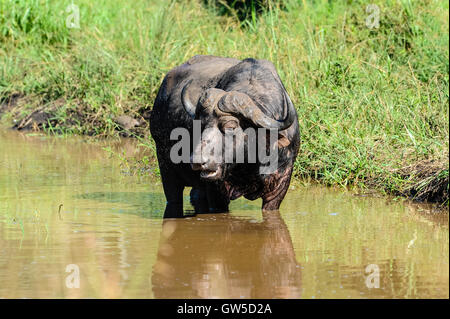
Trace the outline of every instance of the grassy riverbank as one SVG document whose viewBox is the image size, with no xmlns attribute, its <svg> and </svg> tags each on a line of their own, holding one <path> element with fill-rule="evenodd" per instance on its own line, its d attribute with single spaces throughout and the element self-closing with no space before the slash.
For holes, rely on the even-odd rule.
<svg viewBox="0 0 450 319">
<path fill-rule="evenodd" d="M 241 58 L 251 57 L 269 59 L 275 64 L 298 111 L 302 136 L 302 145 L 295 166 L 295 173 L 298 178 L 310 178 L 329 185 L 354 186 L 448 204 L 449 73 L 449 14 L 447 1 L 285 1 L 282 10 L 273 4 L 257 18 L 255 14 L 243 23 L 231 15 L 223 15 L 200 1 L 151 1 L 85 0 L 73 1 L 78 6 L 80 15 L 79 28 L 66 28 L 66 20 L 73 11 L 65 11 L 72 1 L 5 0 L 0 2 L 0 116 L 2 122 L 20 129 L 46 130 L 50 133 L 108 136 L 119 134 L 124 126 L 150 144 L 147 120 L 160 82 L 167 71 L 196 54 L 208 54 Z M 380 7 L 379 28 L 370 28 L 375 22 L 366 11 L 367 5 L 375 3 Z M 120 121 L 120 115 L 127 115 L 138 121 Z"/>
</svg>

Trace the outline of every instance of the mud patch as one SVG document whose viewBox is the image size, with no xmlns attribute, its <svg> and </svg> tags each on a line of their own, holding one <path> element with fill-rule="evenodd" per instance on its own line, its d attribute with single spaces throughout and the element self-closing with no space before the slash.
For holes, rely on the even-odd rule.
<svg viewBox="0 0 450 319">
<path fill-rule="evenodd" d="M 1 118 L 3 114 L 9 111 L 18 105 L 20 100 L 24 98 L 24 94 L 20 93 L 17 92 L 10 95 L 10 96 L 3 99 L 0 99 L 0 118 Z"/>
<path fill-rule="evenodd" d="M 141 112 L 134 114 L 115 116 L 109 112 L 107 107 L 103 106 L 99 109 L 95 109 L 91 106 L 80 100 L 75 100 L 67 101 L 63 97 L 50 102 L 44 101 L 38 96 L 28 96 L 22 93 L 16 92 L 0 100 L 0 119 L 7 114 L 11 117 L 11 122 L 12 128 L 20 131 L 25 130 L 39 131 L 44 130 L 50 130 L 54 133 L 63 134 L 67 132 L 72 134 L 93 135 L 101 136 L 100 132 L 107 132 L 116 131 L 119 136 L 130 137 L 135 136 L 144 137 L 149 135 L 148 113 L 140 114 Z"/>
<path fill-rule="evenodd" d="M 144 119 L 140 120 L 135 118 L 128 115 L 122 115 L 114 118 L 114 122 L 118 125 L 118 129 L 120 130 L 120 135 L 127 137 L 129 136 L 138 135 L 142 135 L 142 131 L 143 129 L 148 127 L 146 122 Z"/>
<path fill-rule="evenodd" d="M 55 116 L 59 108 L 63 107 L 65 104 L 65 99 L 58 99 L 44 106 L 39 108 L 21 120 L 16 123 L 12 128 L 19 130 L 31 130 L 38 131 L 49 126 L 58 124 L 56 120 L 55 121 Z"/>
<path fill-rule="evenodd" d="M 426 202 L 435 202 L 440 203 L 443 205 L 448 205 L 449 199 L 449 168 L 448 155 L 442 160 L 426 160 L 403 168 L 399 170 L 401 177 L 412 182 L 401 192 L 401 195 L 410 197 L 417 201 Z"/>
</svg>

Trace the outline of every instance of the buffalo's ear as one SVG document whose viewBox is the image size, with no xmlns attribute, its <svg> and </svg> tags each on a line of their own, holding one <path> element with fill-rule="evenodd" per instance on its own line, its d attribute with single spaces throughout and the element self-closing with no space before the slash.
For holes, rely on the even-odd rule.
<svg viewBox="0 0 450 319">
<path fill-rule="evenodd" d="M 278 137 L 278 146 L 279 148 L 288 147 L 286 146 L 290 145 L 290 141 L 287 137 L 280 133 Z"/>
<path fill-rule="evenodd" d="M 278 132 L 278 139 L 276 142 L 278 146 L 278 148 L 282 148 L 286 147 L 290 145 L 291 141 L 286 137 L 284 132 Z M 266 147 L 271 147 L 270 138 L 270 134 L 267 133 L 267 130 L 266 133 Z"/>
</svg>

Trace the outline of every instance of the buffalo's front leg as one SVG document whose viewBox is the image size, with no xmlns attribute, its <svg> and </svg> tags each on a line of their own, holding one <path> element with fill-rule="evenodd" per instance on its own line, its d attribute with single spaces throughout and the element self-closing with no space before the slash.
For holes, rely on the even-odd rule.
<svg viewBox="0 0 450 319">
<path fill-rule="evenodd" d="M 265 201 L 263 200 L 262 210 L 265 211 L 275 211 L 279 210 L 280 205 L 282 201 L 282 199 L 276 198 L 269 201 Z"/>
<path fill-rule="evenodd" d="M 292 171 L 292 167 L 280 175 L 272 190 L 271 190 L 262 196 L 263 201 L 262 206 L 262 211 L 272 211 L 279 210 L 280 205 L 286 194 L 289 187 Z"/>
<path fill-rule="evenodd" d="M 191 199 L 191 204 L 194 206 L 196 214 L 219 213 L 223 213 L 228 212 L 228 205 L 229 201 L 219 192 L 216 186 L 212 184 L 208 184 L 207 186 L 200 188 L 192 188 L 190 195 Z"/>
<path fill-rule="evenodd" d="M 196 214 L 201 214 L 208 213 L 209 211 L 208 203 L 206 195 L 206 192 L 204 188 L 199 188 L 193 187 L 190 193 L 190 199 L 191 203 L 194 208 Z"/>
<path fill-rule="evenodd" d="M 164 218 L 180 218 L 184 217 L 183 212 L 183 193 L 184 187 L 176 177 L 173 171 L 166 170 L 162 169 L 164 170 L 160 170 L 163 187 L 165 196 L 167 201 L 165 210 L 164 214 Z"/>
<path fill-rule="evenodd" d="M 206 188 L 207 199 L 209 208 L 209 213 L 225 213 L 229 211 L 229 206 L 228 206 L 230 201 L 229 199 L 224 193 L 218 185 L 214 183 L 208 183 L 207 187 Z"/>
</svg>

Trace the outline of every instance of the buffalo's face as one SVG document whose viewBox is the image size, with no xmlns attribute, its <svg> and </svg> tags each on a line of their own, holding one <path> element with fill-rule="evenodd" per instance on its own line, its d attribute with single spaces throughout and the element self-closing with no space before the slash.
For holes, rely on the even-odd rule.
<svg viewBox="0 0 450 319">
<path fill-rule="evenodd" d="M 194 148 L 191 157 L 192 169 L 200 171 L 200 178 L 208 180 L 216 180 L 223 179 L 226 173 L 231 171 L 239 161 L 242 156 L 241 162 L 245 162 L 245 153 L 247 138 L 242 126 L 246 124 L 237 117 L 220 111 L 217 107 L 218 102 L 225 92 L 218 90 L 207 90 L 199 100 L 196 110 L 195 119 L 201 123 L 201 135 L 200 139 L 194 142 Z"/>
<path fill-rule="evenodd" d="M 201 178 L 209 180 L 216 180 L 223 179 L 237 165 L 250 162 L 256 163 L 256 158 L 250 159 L 252 152 L 248 150 L 257 148 L 257 127 L 279 132 L 287 129 L 293 122 L 296 116 L 295 109 L 287 96 L 283 93 L 281 98 L 283 102 L 281 108 L 286 116 L 284 120 L 276 120 L 264 114 L 261 110 L 247 94 L 236 91 L 226 91 L 215 88 L 210 88 L 202 92 L 196 104 L 191 102 L 190 91 L 194 92 L 200 88 L 189 89 L 191 81 L 183 87 L 181 98 L 185 110 L 194 120 L 198 120 L 201 124 L 201 137 L 194 137 L 194 148 L 191 157 L 192 169 L 200 171 Z"/>
</svg>

